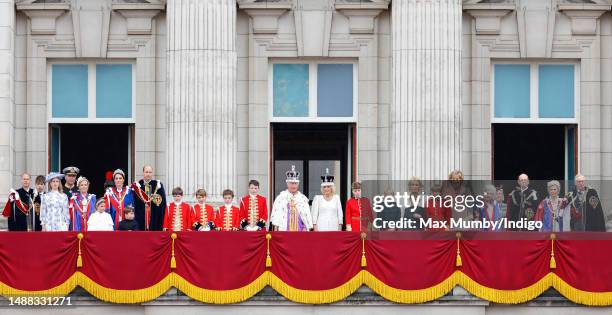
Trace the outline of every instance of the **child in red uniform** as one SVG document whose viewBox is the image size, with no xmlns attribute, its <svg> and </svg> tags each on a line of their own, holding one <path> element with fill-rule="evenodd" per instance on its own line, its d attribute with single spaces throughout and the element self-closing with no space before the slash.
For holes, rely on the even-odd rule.
<svg viewBox="0 0 612 315">
<path fill-rule="evenodd" d="M 268 211 L 266 198 L 258 194 L 259 190 L 259 182 L 256 180 L 250 180 L 248 189 L 249 193 L 241 199 L 240 206 L 240 221 L 241 229 L 249 231 L 254 231 L 265 230 L 268 218 Z"/>
<path fill-rule="evenodd" d="M 362 224 L 365 230 L 370 222 L 371 224 L 371 208 L 369 199 L 361 196 L 361 187 L 362 187 L 360 182 L 353 182 L 352 185 L 352 192 L 353 198 L 351 198 L 347 201 L 346 206 L 345 217 L 346 231 L 353 231 L 360 232 L 362 229 Z"/>
<path fill-rule="evenodd" d="M 432 231 L 443 231 L 448 229 L 450 222 L 450 218 L 452 217 L 451 208 L 443 206 L 443 199 L 438 197 L 429 199 L 427 205 L 426 210 L 427 218 L 430 218 L 432 222 L 439 222 L 446 224 L 446 228 L 442 228 L 443 224 L 439 224 L 439 228 L 433 227 L 426 229 Z M 431 188 L 431 195 L 434 197 L 441 195 L 442 187 L 438 184 L 434 184 Z M 436 223 L 432 223 L 435 227 Z"/>
<path fill-rule="evenodd" d="M 182 201 L 183 195 L 183 190 L 179 187 L 175 187 L 172 192 L 174 202 L 167 205 L 163 228 L 166 231 L 170 230 L 175 232 L 180 231 L 187 231 L 191 230 L 192 226 L 191 220 L 192 218 L 192 210 L 190 206 Z"/>
<path fill-rule="evenodd" d="M 224 201 L 224 205 L 220 206 L 216 219 L 215 224 L 217 230 L 226 231 L 237 231 L 240 227 L 240 221 L 239 208 L 233 205 L 232 203 L 234 196 L 233 190 L 225 189 L 222 194 Z"/>
<path fill-rule="evenodd" d="M 216 218 L 214 208 L 210 205 L 206 204 L 207 192 L 203 189 L 198 189 L 196 192 L 196 197 L 197 203 L 193 206 L 192 217 L 192 226 L 193 230 L 200 231 L 209 231 L 215 229 L 215 222 Z"/>
</svg>

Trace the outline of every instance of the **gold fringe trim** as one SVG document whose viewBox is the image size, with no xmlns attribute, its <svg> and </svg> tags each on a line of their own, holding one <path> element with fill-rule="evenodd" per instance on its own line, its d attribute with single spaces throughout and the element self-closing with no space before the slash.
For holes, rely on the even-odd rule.
<svg viewBox="0 0 612 315">
<path fill-rule="evenodd" d="M 456 272 L 438 284 L 428 288 L 411 290 L 406 290 L 394 288 L 386 284 L 366 271 L 363 271 L 364 283 L 366 285 L 375 292 L 387 300 L 398 303 L 422 303 L 431 301 L 440 298 L 452 290 L 456 285 Z"/>
<path fill-rule="evenodd" d="M 294 302 L 309 304 L 326 304 L 336 302 L 344 299 L 356 291 L 363 283 L 363 276 L 365 271 L 360 271 L 358 274 L 345 283 L 335 288 L 326 290 L 303 290 L 292 287 L 284 282 L 274 274 L 269 273 L 269 280 L 268 284 L 275 290 L 286 298 Z"/>
<path fill-rule="evenodd" d="M 580 290 L 573 287 L 566 282 L 561 278 L 555 274 L 549 273 L 552 275 L 551 279 L 552 285 L 555 289 L 565 297 L 571 301 L 575 303 L 590 306 L 608 306 L 612 305 L 612 292 L 592 292 Z"/>
<path fill-rule="evenodd" d="M 514 290 L 501 290 L 487 287 L 480 284 L 475 281 L 461 271 L 456 271 L 454 275 L 457 281 L 457 285 L 459 285 L 475 296 L 485 300 L 497 303 L 514 304 L 524 303 L 533 299 L 540 295 L 550 287 L 551 279 L 554 274 L 550 273 L 535 283 L 525 288 Z"/>
<path fill-rule="evenodd" d="M 85 290 L 95 297 L 103 301 L 114 303 L 130 304 L 146 302 L 153 300 L 159 297 L 169 290 L 173 285 L 174 272 L 169 274 L 159 282 L 147 288 L 132 290 L 124 290 L 112 289 L 101 286 L 85 275 L 79 272 L 75 273 L 79 276 L 79 285 Z"/>
<path fill-rule="evenodd" d="M 140 303 L 154 300 L 173 287 L 183 292 L 192 299 L 206 303 L 225 304 L 242 302 L 252 297 L 269 285 L 286 298 L 294 302 L 310 304 L 326 304 L 342 300 L 352 294 L 362 285 L 366 285 L 379 295 L 390 301 L 398 303 L 422 303 L 435 300 L 443 296 L 459 285 L 475 296 L 494 303 L 515 304 L 527 302 L 537 297 L 550 288 L 554 288 L 570 301 L 589 306 L 612 306 L 612 292 L 589 292 L 574 288 L 554 273 L 549 273 L 535 283 L 525 288 L 514 290 L 500 290 L 481 285 L 462 272 L 456 271 L 440 283 L 428 288 L 412 290 L 396 289 L 384 283 L 364 269 L 344 284 L 330 290 L 303 290 L 292 287 L 267 270 L 251 283 L 241 288 L 230 290 L 210 290 L 197 287 L 175 273 L 170 273 L 158 283 L 146 288 L 134 290 L 120 290 L 103 287 L 78 271 L 60 285 L 46 290 L 26 291 L 13 288 L 0 282 L 0 296 L 66 296 L 79 286 L 100 300 L 112 303 Z"/>
<path fill-rule="evenodd" d="M 79 277 L 80 272 L 76 272 L 63 283 L 55 287 L 46 290 L 28 291 L 16 289 L 5 284 L 0 281 L 0 295 L 7 297 L 12 296 L 63 296 L 67 295 L 75 289 L 79 285 L 80 281 Z"/>
<path fill-rule="evenodd" d="M 174 279 L 174 286 L 191 298 L 201 302 L 213 304 L 226 304 L 242 302 L 247 300 L 265 288 L 268 283 L 270 272 L 266 271 L 252 282 L 241 288 L 229 290 L 210 290 L 201 288 L 194 285 L 179 275 L 172 272 Z"/>
</svg>

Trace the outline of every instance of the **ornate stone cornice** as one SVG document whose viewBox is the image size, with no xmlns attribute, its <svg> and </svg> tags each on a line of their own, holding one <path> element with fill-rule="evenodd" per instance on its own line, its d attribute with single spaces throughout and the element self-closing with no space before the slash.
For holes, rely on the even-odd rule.
<svg viewBox="0 0 612 315">
<path fill-rule="evenodd" d="M 23 1 L 16 4 L 16 9 L 22 12 L 30 18 L 31 34 L 36 35 L 54 35 L 56 32 L 56 21 L 58 17 L 62 15 L 70 9 L 70 4 L 65 2 L 59 3 L 34 3 L 31 1 Z"/>
<path fill-rule="evenodd" d="M 148 34 L 152 34 L 152 19 L 161 11 L 165 9 L 165 4 L 128 3 L 113 3 L 111 8 L 126 18 L 127 24 L 127 31 L 129 35 L 138 34 L 136 35 Z"/>
<path fill-rule="evenodd" d="M 571 27 L 573 35 L 595 35 L 597 31 L 597 21 L 601 15 L 611 9 L 611 4 L 559 4 L 558 9 L 571 19 Z"/>
<path fill-rule="evenodd" d="M 251 17 L 252 21 L 253 33 L 258 34 L 276 34 L 278 31 L 278 21 L 279 17 L 292 8 L 292 1 L 264 2 L 255 2 L 252 0 L 238 2 L 239 9 L 241 9 Z"/>
<path fill-rule="evenodd" d="M 335 8 L 349 19 L 349 31 L 353 34 L 357 33 L 366 34 L 370 34 L 374 32 L 374 27 L 375 25 L 374 20 L 383 10 L 387 10 L 389 5 L 389 1 L 381 0 L 380 1 L 364 2 L 351 2 L 337 1 L 335 4 Z"/>
</svg>

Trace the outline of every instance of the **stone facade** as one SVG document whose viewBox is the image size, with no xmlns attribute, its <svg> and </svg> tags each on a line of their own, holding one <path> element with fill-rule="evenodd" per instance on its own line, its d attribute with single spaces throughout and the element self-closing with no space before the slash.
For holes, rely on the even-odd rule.
<svg viewBox="0 0 612 315">
<path fill-rule="evenodd" d="M 45 174 L 48 170 L 48 62 L 60 60 L 132 60 L 135 66 L 135 147 L 132 178 L 139 176 L 141 165 L 152 164 L 159 178 L 170 186 L 183 185 L 189 195 L 196 186 L 205 185 L 216 195 L 221 188 L 232 187 L 241 195 L 247 189 L 241 184 L 252 178 L 268 184 L 271 180 L 269 66 L 275 60 L 346 60 L 357 63 L 356 173 L 353 179 L 397 179 L 418 175 L 425 178 L 443 178 L 450 169 L 459 168 L 471 179 L 490 179 L 492 174 L 491 99 L 492 62 L 497 60 L 576 61 L 580 65 L 579 170 L 592 179 L 612 179 L 612 94 L 607 92 L 612 88 L 612 17 L 608 1 L 565 1 L 561 0 L 503 1 L 450 0 L 438 1 L 346 1 L 342 0 L 222 1 L 118 1 L 110 0 L 36 1 L 5 1 L 1 1 L 0 82 L 0 130 L 0 192 L 18 184 L 20 173 Z M 263 194 L 268 195 L 268 185 L 263 184 Z M 417 148 L 406 155 L 406 147 Z"/>
<path fill-rule="evenodd" d="M 610 1 L 530 0 L 481 1 L 477 0 L 363 0 L 289 0 L 267 1 L 243 0 L 151 0 L 145 1 L 89 0 L 44 1 L 22 0 L 0 0 L 0 193 L 19 183 L 20 173 L 44 174 L 49 171 L 48 73 L 50 61 L 109 60 L 129 60 L 135 65 L 134 116 L 135 144 L 132 179 L 139 177 L 142 164 L 154 165 L 156 176 L 169 186 L 182 185 L 191 196 L 197 186 L 205 186 L 218 201 L 221 189 L 233 187 L 238 195 L 245 194 L 248 179 L 260 180 L 263 194 L 269 197 L 270 170 L 270 65 L 277 60 L 346 60 L 357 64 L 356 180 L 406 179 L 414 175 L 432 179 L 444 178 L 450 169 L 462 169 L 470 179 L 490 179 L 492 175 L 492 104 L 491 91 L 492 65 L 495 61 L 572 62 L 579 63 L 579 171 L 592 180 L 612 180 L 612 18 Z M 472 304 L 480 313 L 505 314 L 516 310 Z M 392 312 L 399 311 L 394 305 L 384 305 Z M 417 148 L 406 156 L 405 147 Z M 341 311 L 354 312 L 350 305 Z"/>
</svg>

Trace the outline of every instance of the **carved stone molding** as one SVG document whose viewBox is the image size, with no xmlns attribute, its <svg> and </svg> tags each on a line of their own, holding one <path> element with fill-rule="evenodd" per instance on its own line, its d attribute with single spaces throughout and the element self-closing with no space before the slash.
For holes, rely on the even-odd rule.
<svg viewBox="0 0 612 315">
<path fill-rule="evenodd" d="M 568 4 L 560 4 L 558 9 L 571 19 L 571 27 L 573 35 L 595 35 L 597 31 L 597 21 L 602 14 L 611 9 L 611 5 L 590 5 Z"/>
<path fill-rule="evenodd" d="M 258 34 L 276 34 L 278 31 L 278 18 L 291 9 L 292 5 L 291 1 L 270 2 L 238 1 L 238 7 L 250 16 L 252 21 L 253 33 Z"/>
<path fill-rule="evenodd" d="M 335 8 L 349 19 L 349 31 L 353 34 L 370 34 L 374 33 L 375 19 L 383 10 L 387 10 L 389 5 L 389 1 L 377 1 L 375 2 L 336 2 Z"/>
<path fill-rule="evenodd" d="M 36 35 L 54 35 L 56 32 L 56 19 L 62 15 L 70 9 L 70 4 L 66 3 L 31 3 L 25 2 L 16 5 L 17 11 L 21 11 L 29 17 L 31 28 L 31 34 Z"/>
<path fill-rule="evenodd" d="M 501 27 L 501 19 L 515 9 L 514 5 L 501 5 L 493 7 L 487 5 L 477 4 L 475 5 L 468 5 L 464 6 L 465 11 L 475 19 L 475 30 L 477 35 L 496 35 L 500 33 Z"/>
<path fill-rule="evenodd" d="M 116 11 L 126 18 L 127 24 L 127 33 L 130 35 L 147 35 L 152 33 L 152 19 L 162 10 L 156 9 L 118 9 Z M 115 6 L 112 7 L 115 9 Z"/>
</svg>

